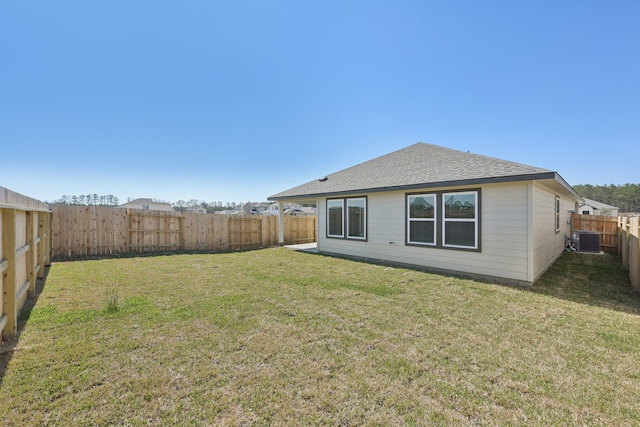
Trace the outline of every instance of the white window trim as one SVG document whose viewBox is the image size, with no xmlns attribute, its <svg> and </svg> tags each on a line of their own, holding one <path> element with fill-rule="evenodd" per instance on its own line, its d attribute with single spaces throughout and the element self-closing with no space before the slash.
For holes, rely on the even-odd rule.
<svg viewBox="0 0 640 427">
<path fill-rule="evenodd" d="M 327 214 L 326 215 L 326 220 L 327 222 L 326 227 L 327 237 L 340 238 L 344 238 L 345 234 L 345 219 L 344 221 L 345 213 L 345 199 L 327 199 L 326 204 L 327 202 L 326 210 Z M 342 234 L 330 234 L 330 222 L 329 207 L 330 209 L 329 202 L 340 202 L 342 212 L 341 217 L 341 226 Z"/>
<path fill-rule="evenodd" d="M 433 193 L 426 193 L 424 194 L 411 194 L 407 195 L 406 199 L 407 207 L 406 205 L 407 225 L 407 243 L 414 245 L 433 246 L 437 246 L 437 195 Z M 422 197 L 426 197 L 432 195 L 434 203 L 434 214 L 433 218 L 410 218 L 410 202 L 411 198 Z M 433 222 L 433 237 L 434 235 L 433 243 L 422 242 L 412 241 L 410 235 L 411 237 L 411 222 Z"/>
<path fill-rule="evenodd" d="M 478 215 L 478 200 L 479 198 L 478 191 L 467 191 L 465 192 L 456 192 L 442 193 L 442 247 L 450 248 L 473 249 L 478 249 L 479 238 L 478 233 L 478 224 L 479 220 Z M 474 208 L 474 219 L 464 218 L 453 218 L 447 219 L 446 216 L 446 203 L 445 205 L 446 196 L 451 195 L 468 195 L 473 194 L 475 199 Z M 446 244 L 446 222 L 474 222 L 474 245 L 472 246 L 456 245 Z"/>
<path fill-rule="evenodd" d="M 345 223 L 345 228 L 344 226 L 343 232 L 346 236 L 347 239 L 363 240 L 367 239 L 367 197 L 357 197 L 355 198 L 347 198 L 346 201 L 347 202 L 342 204 L 347 206 L 343 213 L 343 217 L 347 219 L 342 222 Z M 364 221 L 363 225 L 364 229 L 364 237 L 350 235 L 349 232 L 349 204 L 350 201 L 363 201 L 364 207 Z"/>
</svg>

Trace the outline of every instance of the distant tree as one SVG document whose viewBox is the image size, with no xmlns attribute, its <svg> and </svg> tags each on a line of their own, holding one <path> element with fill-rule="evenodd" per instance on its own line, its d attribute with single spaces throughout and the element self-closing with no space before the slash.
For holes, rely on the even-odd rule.
<svg viewBox="0 0 640 427">
<path fill-rule="evenodd" d="M 99 196 L 96 194 L 93 195 L 79 195 L 81 196 L 74 195 L 72 196 L 64 195 L 59 199 L 55 200 L 50 204 L 57 205 L 79 205 L 77 206 L 85 205 L 108 206 L 119 206 L 119 200 L 116 196 L 110 195 Z"/>
<path fill-rule="evenodd" d="M 183 200 L 178 200 L 177 202 L 173 204 L 173 206 L 174 210 L 182 212 L 186 211 L 187 207 L 187 203 Z"/>
<path fill-rule="evenodd" d="M 574 190 L 581 196 L 587 198 L 618 207 L 620 212 L 640 212 L 640 184 L 635 184 L 627 183 L 623 185 L 616 185 L 612 184 L 606 185 L 600 185 L 582 184 L 573 186 Z"/>
</svg>

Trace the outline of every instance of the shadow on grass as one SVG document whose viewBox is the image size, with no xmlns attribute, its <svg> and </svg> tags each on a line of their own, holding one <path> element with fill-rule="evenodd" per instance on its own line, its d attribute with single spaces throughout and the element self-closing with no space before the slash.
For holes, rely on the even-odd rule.
<svg viewBox="0 0 640 427">
<path fill-rule="evenodd" d="M 628 277 L 628 273 L 622 265 L 618 255 L 614 253 L 592 254 L 569 252 L 564 252 L 556 262 L 536 283 L 533 287 L 529 288 L 506 284 L 508 286 L 528 292 L 543 294 L 578 303 L 605 308 L 632 314 L 640 314 L 640 293 L 633 288 Z M 470 276 L 462 273 L 446 272 L 429 268 L 376 260 L 366 259 L 342 255 L 322 253 L 318 255 L 350 260 L 356 262 L 369 263 L 394 267 L 406 268 L 438 275 L 476 281 L 496 285 L 505 285 L 497 281 Z"/>
<path fill-rule="evenodd" d="M 601 307 L 633 314 L 640 314 L 640 293 L 633 288 L 628 277 L 628 273 L 623 267 L 617 253 L 606 253 L 602 255 L 570 252 L 564 252 L 556 262 L 538 281 L 533 287 L 531 291 L 578 303 Z"/>
<path fill-rule="evenodd" d="M 1 386 L 8 366 L 15 352 L 19 349 L 18 344 L 21 333 L 26 325 L 33 310 L 44 288 L 49 271 L 50 266 L 46 266 L 44 272 L 44 278 L 36 280 L 36 288 L 35 295 L 28 295 L 28 296 L 18 316 L 17 323 L 17 331 L 16 335 L 4 339 L 0 345 L 0 386 Z"/>
<path fill-rule="evenodd" d="M 246 248 L 222 250 L 198 250 L 160 251 L 122 252 L 124 253 L 85 255 L 80 255 L 68 256 L 58 255 L 53 258 L 53 262 L 58 263 L 86 261 L 104 260 L 115 259 L 146 258 L 180 255 L 190 255 L 207 254 L 211 255 L 237 253 L 247 252 L 265 249 L 269 249 L 266 247 L 255 247 L 253 248 Z"/>
</svg>

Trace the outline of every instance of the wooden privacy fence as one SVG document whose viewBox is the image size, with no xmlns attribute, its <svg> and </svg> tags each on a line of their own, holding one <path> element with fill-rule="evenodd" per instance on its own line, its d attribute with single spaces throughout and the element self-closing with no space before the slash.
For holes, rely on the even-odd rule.
<svg viewBox="0 0 640 427">
<path fill-rule="evenodd" d="M 591 215 L 572 214 L 572 231 L 591 231 L 600 233 L 602 250 L 608 252 L 618 252 L 618 217 Z"/>
<path fill-rule="evenodd" d="M 11 336 L 17 333 L 17 322 L 18 314 L 25 302 L 28 295 L 36 295 L 36 280 L 44 277 L 45 267 L 50 263 L 51 255 L 51 221 L 51 214 L 47 204 L 0 187 L 0 260 L 0 305 L 2 312 L 0 319 L 0 327 L 3 337 Z"/>
<path fill-rule="evenodd" d="M 278 245 L 278 217 L 269 215 L 236 216 L 127 209 L 120 208 L 56 205 L 53 208 L 52 234 L 53 260 L 80 258 L 90 256 L 106 256 L 142 252 L 195 251 L 228 251 L 268 247 Z M 285 216 L 284 221 L 285 244 L 316 242 L 316 218 L 312 216 Z"/>
<path fill-rule="evenodd" d="M 586 215 L 572 214 L 572 231 L 592 231 L 599 232 L 601 236 L 602 250 L 610 252 L 618 252 L 621 258 L 623 266 L 629 271 L 629 277 L 631 282 L 635 289 L 640 290 L 640 217 L 615 217 L 591 215 Z"/>
</svg>

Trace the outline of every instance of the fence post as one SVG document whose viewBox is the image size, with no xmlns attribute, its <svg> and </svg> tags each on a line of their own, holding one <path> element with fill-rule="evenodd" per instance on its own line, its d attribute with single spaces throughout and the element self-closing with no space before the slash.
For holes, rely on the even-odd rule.
<svg viewBox="0 0 640 427">
<path fill-rule="evenodd" d="M 284 234 L 284 214 L 283 212 L 284 208 L 284 204 L 282 201 L 278 201 L 278 214 L 279 212 L 278 219 L 278 244 L 279 246 L 283 246 L 285 241 Z"/>
<path fill-rule="evenodd" d="M 623 217 L 619 216 L 618 217 L 617 223 L 618 241 L 618 253 L 622 255 L 622 225 Z"/>
<path fill-rule="evenodd" d="M 261 223 L 261 240 L 260 247 L 264 248 L 269 246 L 268 243 L 268 234 L 269 230 L 268 223 L 268 219 L 266 215 L 260 215 Z"/>
<path fill-rule="evenodd" d="M 630 218 L 629 241 L 629 276 L 631 282 L 634 288 L 638 290 L 640 286 L 640 218 L 634 217 Z"/>
<path fill-rule="evenodd" d="M 629 266 L 629 232 L 628 227 L 629 223 L 629 219 L 625 217 L 622 221 L 620 230 L 621 238 L 621 259 L 623 267 L 628 270 Z"/>
<path fill-rule="evenodd" d="M 37 265 L 37 240 L 36 242 L 37 234 L 37 220 L 38 212 L 26 211 L 26 242 L 29 248 L 26 254 L 25 253 L 26 259 L 27 279 L 29 282 L 27 293 L 31 296 L 35 295 L 36 289 Z"/>
<path fill-rule="evenodd" d="M 50 214 L 44 213 L 39 213 L 38 216 L 38 226 L 37 224 L 38 236 L 39 242 L 38 242 L 36 251 L 37 263 L 39 267 L 36 275 L 38 279 L 44 278 L 44 272 L 46 261 L 47 241 L 48 241 L 46 228 L 46 224 L 49 218 L 50 218 Z"/>
<path fill-rule="evenodd" d="M 17 272 L 16 239 L 17 232 L 16 221 L 16 209 L 2 209 L 2 243 L 4 260 L 2 262 L 3 277 L 2 298 L 2 315 L 0 322 L 3 326 L 2 331 L 3 337 L 14 336 L 17 332 L 17 312 L 16 293 L 17 287 L 16 283 L 17 279 L 16 270 Z"/>
</svg>

